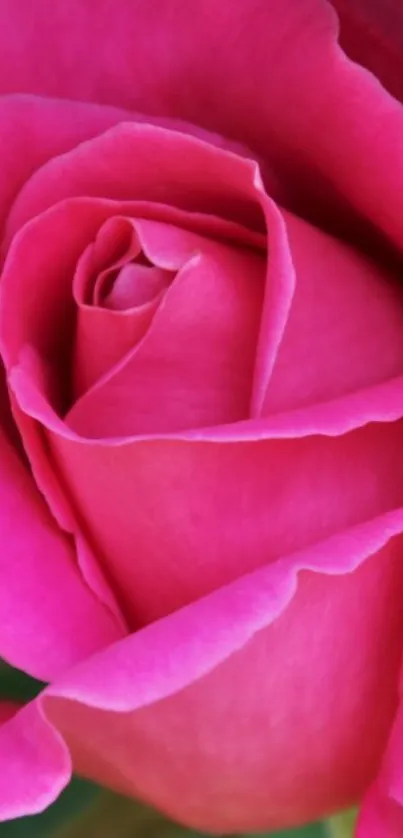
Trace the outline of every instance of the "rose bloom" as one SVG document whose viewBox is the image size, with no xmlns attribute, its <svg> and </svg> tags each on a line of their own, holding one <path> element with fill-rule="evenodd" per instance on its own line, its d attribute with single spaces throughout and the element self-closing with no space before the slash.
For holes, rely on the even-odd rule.
<svg viewBox="0 0 403 838">
<path fill-rule="evenodd" d="M 4 701 L 0 714 L 0 818 L 7 819 L 41 811 L 55 799 L 75 771 L 117 791 L 152 804 L 184 824 L 210 833 L 255 831 L 299 824 L 362 800 L 359 838 L 389 838 L 403 835 L 403 723 L 399 708 L 399 674 L 403 636 L 403 269 L 403 51 L 398 50 L 403 21 L 397 2 L 302 0 L 98 0 L 3 0 L 0 7 L 0 207 L 2 231 L 0 346 L 3 363 L 0 452 L 0 656 L 48 685 L 36 700 L 21 708 Z"/>
</svg>

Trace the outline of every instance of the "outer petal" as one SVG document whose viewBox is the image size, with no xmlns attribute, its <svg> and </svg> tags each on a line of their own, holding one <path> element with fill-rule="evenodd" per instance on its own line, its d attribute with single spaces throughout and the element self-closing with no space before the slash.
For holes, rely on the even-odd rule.
<svg viewBox="0 0 403 838">
<path fill-rule="evenodd" d="M 0 158 L 2 162 L 0 176 L 0 233 L 12 202 L 21 188 L 36 169 L 52 158 L 74 147 L 79 143 L 130 117 L 127 112 L 112 108 L 74 102 L 55 101 L 20 95 L 0 98 Z"/>
<path fill-rule="evenodd" d="M 97 7 L 97 26 L 94 22 L 91 0 L 58 0 L 50 10 L 45 0 L 32 6 L 29 0 L 8 0 L 2 3 L 0 20 L 1 44 L 7 73 L 3 74 L 5 89 L 32 91 L 123 106 L 160 116 L 180 117 L 241 141 L 273 160 L 288 180 L 290 201 L 299 207 L 301 214 L 313 214 L 322 221 L 330 218 L 349 231 L 352 205 L 401 244 L 402 147 L 401 140 L 403 115 L 400 107 L 370 76 L 348 61 L 337 45 L 337 17 L 327 0 L 273 0 L 239 0 L 235 3 L 198 0 L 184 7 L 182 0 L 161 0 L 157 16 L 148 0 L 102 0 Z M 337 214 L 337 195 L 341 197 Z"/>
<path fill-rule="evenodd" d="M 352 524 L 368 520 L 401 504 L 403 499 L 401 454 L 403 427 L 401 422 L 388 426 L 374 426 L 334 439 L 313 437 L 302 440 L 280 440 L 218 445 L 199 442 L 135 442 L 117 447 L 76 443 L 49 432 L 48 439 L 54 460 L 95 544 L 102 553 L 107 567 L 135 624 L 150 621 L 283 554 L 311 544 Z"/>
<path fill-rule="evenodd" d="M 71 762 L 68 752 L 59 736 L 43 717 L 39 704 L 35 702 L 28 705 L 14 715 L 0 727 L 0 781 L 1 819 L 6 820 L 29 814 L 34 814 L 47 808 L 64 788 L 71 776 Z"/>
<path fill-rule="evenodd" d="M 395 272 L 365 256 L 356 249 L 327 234 L 287 212 L 282 212 L 286 227 L 289 248 L 296 276 L 295 291 L 289 315 L 263 405 L 263 416 L 303 407 L 309 408 L 364 389 L 401 374 L 403 370 L 403 291 L 399 267 Z M 269 262 L 271 250 L 269 243 Z"/>
<path fill-rule="evenodd" d="M 148 622 L 287 551 L 296 549 L 401 504 L 401 424 L 377 425 L 334 439 L 314 437 L 316 416 L 314 410 L 304 440 L 259 440 L 254 424 L 249 431 L 249 444 L 221 446 L 204 443 L 110 438 L 113 430 L 108 427 L 108 439 L 99 438 L 105 428 L 97 428 L 94 440 L 82 439 L 89 429 L 74 425 L 81 438 L 52 414 L 46 368 L 32 366 L 32 346 L 53 360 L 65 321 L 71 289 L 71 270 L 84 242 L 115 207 L 112 201 L 69 199 L 26 225 L 15 240 L 4 273 L 3 340 L 12 386 L 20 407 L 49 429 L 48 441 L 69 498 L 118 587 L 133 624 Z M 93 190 L 101 187 L 93 172 L 101 172 L 114 194 L 130 193 L 129 174 L 134 177 L 141 158 L 129 154 L 130 149 L 141 149 L 145 136 L 158 152 L 162 135 L 176 155 L 180 148 L 193 153 L 196 160 L 206 160 L 220 179 L 220 200 L 227 208 L 232 194 L 231 213 L 250 212 L 255 195 L 249 163 L 190 139 L 177 140 L 171 133 L 145 127 L 121 126 L 64 158 L 64 181 L 58 177 L 62 160 L 43 168 L 28 185 L 19 205 L 31 214 L 35 202 L 48 201 L 50 193 L 63 198 L 63 190 L 76 191 L 84 182 Z M 360 260 L 356 282 L 374 289 L 374 323 L 385 305 L 387 327 L 382 329 L 382 345 L 387 346 L 385 369 L 377 366 L 384 359 L 376 346 L 370 372 L 376 379 L 396 374 L 400 366 L 400 313 L 386 281 L 365 273 Z M 347 400 L 324 406 L 351 428 L 378 417 L 368 407 L 365 421 L 360 414 L 363 398 L 358 412 L 356 404 L 349 416 Z M 195 194 L 181 193 L 184 173 L 179 164 L 168 182 L 176 201 L 197 201 Z M 389 386 L 395 418 L 402 412 L 401 388 L 383 382 L 378 389 Z M 289 298 L 286 271 L 277 278 L 283 318 Z M 51 244 L 37 254 L 39 236 L 49 239 L 47 222 L 65 234 L 51 237 Z M 280 235 L 271 238 L 270 262 L 274 248 L 289 257 Z M 106 166 L 115 148 L 123 152 L 116 170 Z M 69 262 L 58 242 L 69 230 Z M 196 184 L 208 210 L 212 194 L 208 188 L 204 194 L 197 178 Z M 273 436 L 288 436 L 283 415 Z M 29 295 L 42 288 L 40 310 Z M 225 439 L 236 444 L 237 422 Z M 21 425 L 33 461 L 31 438 L 27 437 L 25 419 Z M 169 171 L 163 149 L 159 158 L 165 175 Z M 274 348 L 280 331 L 267 329 Z M 389 400 L 381 393 L 380 407 L 390 409 Z M 38 480 L 48 494 L 47 480 L 37 471 Z M 369 385 L 369 379 L 357 380 L 351 386 Z M 163 191 L 166 183 L 163 179 L 152 188 Z M 207 183 L 217 196 L 216 180 Z M 343 249 L 343 259 L 355 262 Z M 185 507 L 192 515 L 177 514 Z M 137 174 L 144 177 L 144 165 Z"/>
<path fill-rule="evenodd" d="M 403 8 L 400 0 L 331 0 L 339 16 L 340 22 L 340 38 L 341 44 L 351 58 L 371 70 L 392 94 L 402 101 L 403 94 Z"/>
<path fill-rule="evenodd" d="M 395 687 L 403 630 L 400 602 L 403 584 L 401 563 L 396 560 L 401 547 L 400 539 L 388 541 L 402 527 L 402 510 L 355 528 L 306 552 L 285 558 L 142 630 L 86 661 L 45 692 L 29 712 L 26 724 L 0 729 L 0 758 L 6 760 L 17 736 L 19 743 L 16 777 L 35 770 L 36 783 L 19 798 L 13 783 L 0 787 L 0 811 L 3 818 L 38 810 L 64 785 L 68 772 L 68 753 L 57 731 L 62 733 L 78 770 L 125 793 L 144 798 L 191 826 L 214 832 L 261 830 L 308 820 L 351 802 L 372 779 L 396 702 Z M 296 571 L 305 568 L 342 576 L 327 578 L 320 572 L 302 574 L 296 591 Z M 32 760 L 32 737 L 38 738 L 34 767 Z M 53 737 L 43 712 L 56 727 Z M 310 657 L 310 675 L 307 679 L 307 653 Z"/>
<path fill-rule="evenodd" d="M 403 831 L 403 710 L 402 693 L 403 679 L 401 671 L 400 684 L 400 703 L 391 730 L 388 743 L 383 756 L 379 772 L 365 797 L 357 829 L 357 838 L 400 838 Z"/>
<path fill-rule="evenodd" d="M 22 225 L 59 202 L 74 197 L 90 196 L 121 201 L 148 201 L 198 213 L 204 213 L 222 217 L 244 224 L 253 230 L 264 231 L 264 217 L 258 199 L 261 189 L 257 163 L 218 146 L 209 137 L 201 139 L 179 131 L 138 121 L 121 122 L 90 141 L 78 144 L 70 151 L 51 160 L 36 171 L 18 195 L 8 222 L 7 242 Z M 159 169 L 156 175 L 156 161 Z"/>
<path fill-rule="evenodd" d="M 401 705 L 395 719 L 385 755 L 383 757 L 379 774 L 371 785 L 369 790 L 365 796 L 357 827 L 357 838 L 400 838 L 403 830 L 403 785 L 402 781 L 403 773 L 403 759 L 402 712 Z"/>
<path fill-rule="evenodd" d="M 6 701 L 2 700 L 0 703 L 0 724 L 2 724 L 8 720 L 13 717 L 18 710 L 19 709 L 18 705 L 10 701 Z"/>
<path fill-rule="evenodd" d="M 16 666 L 43 680 L 49 680 L 78 660 L 122 636 L 122 631 L 117 621 L 86 585 L 79 572 L 74 549 L 70 539 L 60 531 L 52 519 L 32 479 L 1 431 L 0 443 L 1 478 L 0 485 L 0 532 L 2 547 L 0 563 L 0 654 Z"/>
<path fill-rule="evenodd" d="M 217 225 L 217 215 L 247 228 L 246 232 L 269 231 L 270 249 L 262 323 L 263 342 L 258 351 L 252 401 L 253 413 L 260 410 L 289 311 L 294 289 L 294 276 L 285 227 L 281 214 L 264 190 L 259 169 L 256 163 L 194 137 L 149 125 L 128 123 L 121 125 L 90 142 L 81 144 L 71 152 L 51 161 L 36 172 L 21 191 L 8 220 L 7 241 L 11 241 L 13 234 L 29 220 L 43 213 L 38 222 L 47 239 L 45 210 L 51 210 L 53 205 L 64 200 L 68 211 L 67 199 L 84 195 L 123 201 L 150 201 L 147 216 L 156 218 L 156 203 L 192 213 L 202 213 L 212 216 L 210 229 L 205 227 L 205 233 L 210 236 Z M 73 264 L 80 254 L 70 243 L 69 256 Z M 63 215 L 63 208 L 56 207 L 54 225 Z M 69 275 L 63 250 L 63 275 Z M 74 241 L 80 238 L 81 230 L 75 226 Z M 36 250 L 35 231 L 28 229 L 28 238 L 33 236 Z M 59 243 L 60 231 L 54 242 L 56 253 Z M 158 161 L 158 178 L 155 177 L 155 161 Z M 42 282 L 50 282 L 43 270 Z M 245 241 L 245 233 L 238 229 L 238 233 Z M 139 207 L 134 215 L 142 216 Z"/>
</svg>

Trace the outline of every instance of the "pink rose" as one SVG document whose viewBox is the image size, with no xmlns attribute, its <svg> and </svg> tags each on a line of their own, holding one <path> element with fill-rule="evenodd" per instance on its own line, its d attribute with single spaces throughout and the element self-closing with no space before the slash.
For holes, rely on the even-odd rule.
<svg viewBox="0 0 403 838">
<path fill-rule="evenodd" d="M 402 286 L 403 114 L 400 97 L 402 53 L 396 47 L 402 11 L 393 3 L 392 25 L 378 3 L 335 1 L 341 19 L 341 42 L 349 54 L 373 69 L 386 87 L 340 49 L 335 10 L 324 0 L 193 0 L 117 0 L 3 1 L 1 6 L 0 191 L 3 255 L 0 309 L 0 344 L 4 367 L 0 461 L 1 556 L 0 657 L 51 685 L 26 708 L 0 707 L 0 816 L 5 819 L 39 811 L 52 802 L 75 770 L 122 793 L 145 799 L 189 826 L 213 832 L 255 831 L 302 823 L 364 798 L 359 838 L 387 838 L 403 834 L 403 733 L 398 691 L 403 634 L 403 506 L 403 290 Z"/>
</svg>

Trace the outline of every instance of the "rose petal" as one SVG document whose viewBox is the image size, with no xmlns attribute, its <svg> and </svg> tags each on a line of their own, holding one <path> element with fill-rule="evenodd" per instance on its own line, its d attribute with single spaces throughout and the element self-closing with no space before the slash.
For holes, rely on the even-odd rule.
<svg viewBox="0 0 403 838">
<path fill-rule="evenodd" d="M 259 412 L 288 315 L 294 289 L 293 267 L 281 214 L 265 192 L 256 164 L 196 139 L 149 125 L 122 124 L 91 142 L 83 144 L 71 153 L 52 161 L 36 173 L 22 191 L 9 219 L 8 237 L 29 218 L 37 215 L 56 202 L 77 195 L 106 195 L 118 200 L 168 201 L 173 206 L 195 211 L 221 213 L 227 221 L 241 222 L 248 227 L 264 231 L 266 224 L 270 237 L 270 255 L 262 320 L 263 348 L 261 340 L 258 350 L 252 397 L 252 413 Z M 153 168 L 158 159 L 158 180 Z M 67 317 L 58 339 L 68 324 Z M 60 234 L 54 237 L 56 248 Z M 49 235 L 49 231 L 42 230 L 42 235 Z M 66 276 L 66 267 L 63 262 L 63 272 Z"/>
<path fill-rule="evenodd" d="M 241 141 L 271 160 L 287 183 L 289 204 L 301 214 L 336 223 L 348 232 L 351 225 L 351 205 L 401 244 L 402 146 L 402 111 L 373 78 L 351 62 L 337 46 L 337 18 L 330 4 L 322 0 L 301 0 L 297 3 L 265 3 L 255 0 L 216 4 L 216 0 L 197 0 L 184 9 L 181 0 L 162 0 L 157 17 L 148 0 L 122 0 L 112 5 L 105 0 L 98 11 L 98 25 L 94 28 L 92 4 L 81 0 L 62 0 L 50 11 L 46 2 L 31 5 L 28 0 L 9 0 L 2 4 L 0 22 L 1 41 L 7 73 L 3 83 L 7 90 L 23 90 L 114 104 L 166 117 L 179 117 Z"/>
<path fill-rule="evenodd" d="M 150 255 L 169 249 L 172 260 L 162 258 L 161 267 L 167 265 L 179 269 L 176 279 L 166 294 L 145 337 L 106 378 L 102 379 L 75 404 L 66 419 L 70 427 L 83 436 L 105 436 L 169 430 L 234 421 L 248 416 L 265 276 L 265 260 L 257 253 L 216 243 L 180 229 L 138 221 L 136 227 L 144 248 Z"/>
<path fill-rule="evenodd" d="M 18 710 L 20 705 L 10 701 L 0 700 L 0 725 L 8 720 L 13 717 Z"/>
<path fill-rule="evenodd" d="M 284 213 L 289 248 L 296 276 L 295 290 L 289 316 L 272 375 L 268 383 L 262 410 L 263 415 L 293 410 L 335 400 L 339 397 L 365 389 L 403 373 L 403 291 L 400 272 L 393 272 L 365 257 L 351 247 L 324 233 L 289 213 Z"/>
<path fill-rule="evenodd" d="M 37 346 L 41 354 L 36 360 L 33 375 L 39 374 L 42 391 L 51 402 L 62 407 L 64 392 L 56 392 L 61 379 L 60 370 L 66 357 L 68 363 L 71 328 L 68 318 L 73 316 L 71 294 L 71 279 L 76 261 L 87 243 L 96 233 L 102 223 L 114 213 L 130 212 L 139 205 L 88 199 L 76 199 L 57 206 L 25 227 L 14 239 L 3 274 L 2 339 L 3 356 L 10 369 L 16 359 L 26 357 L 24 345 L 28 342 Z M 100 575 L 96 560 L 92 558 L 87 539 L 83 539 L 80 522 L 68 496 L 51 464 L 38 427 L 16 409 L 16 415 L 30 458 L 36 479 L 61 527 L 75 536 L 80 567 L 89 585 L 108 606 L 119 613 L 111 598 L 109 585 Z M 239 228 L 230 223 L 220 224 L 212 219 L 212 228 L 221 234 L 237 236 Z M 204 230 L 209 229 L 210 219 L 196 213 L 191 224 Z M 174 220 L 189 220 L 185 214 L 175 211 Z M 68 236 L 69 250 L 59 246 Z M 41 307 L 35 304 L 36 294 L 41 294 Z M 246 233 L 246 241 L 254 242 L 257 238 Z M 48 215 L 54 227 L 48 226 Z M 158 210 L 164 217 L 163 208 L 159 206 Z M 170 210 L 164 214 L 170 220 Z M 55 375 L 54 364 L 59 372 Z"/>
<path fill-rule="evenodd" d="M 71 197 L 77 194 L 111 196 L 120 200 L 163 201 L 184 210 L 221 213 L 228 222 L 241 221 L 264 230 L 264 218 L 262 209 L 275 215 L 275 209 L 264 195 L 255 164 L 196 139 L 148 125 L 123 124 L 101 136 L 96 141 L 78 146 L 72 154 L 59 157 L 40 169 L 21 192 L 9 218 L 7 241 L 30 216 L 36 217 L 14 240 L 7 264 L 13 274 L 13 257 L 29 266 L 30 280 L 24 305 L 24 317 L 19 316 L 20 326 L 16 333 L 15 315 L 4 318 L 10 321 L 5 338 L 5 353 L 9 357 L 10 347 L 27 342 L 40 346 L 41 353 L 62 365 L 69 364 L 68 347 L 66 356 L 66 342 L 72 331 L 71 276 L 75 263 L 103 221 L 108 217 L 106 205 L 95 208 L 91 219 L 91 208 L 96 203 L 83 199 L 72 203 Z M 274 294 L 282 299 L 278 306 L 265 305 L 269 320 L 267 328 L 270 336 L 265 349 L 270 370 L 288 310 L 290 293 L 287 274 L 282 271 L 276 272 L 273 264 L 274 283 L 270 283 L 269 299 Z M 7 293 L 14 299 L 21 294 L 21 285 L 27 282 L 26 269 L 24 275 L 9 282 Z M 70 202 L 38 217 L 45 208 L 70 197 Z M 39 294 L 46 299 L 38 311 L 31 298 Z M 31 281 L 34 262 L 39 268 L 38 283 Z M 83 226 L 77 223 L 77 215 L 80 211 L 88 218 Z M 59 394 L 59 405 L 62 409 L 68 397 L 68 392 Z M 46 242 L 51 236 L 52 246 L 39 246 L 40 237 Z M 62 245 L 67 235 L 70 241 L 68 255 Z M 159 178 L 155 178 L 155 160 L 159 166 Z M 41 228 L 36 236 L 36 224 Z M 50 269 L 55 279 L 50 279 Z M 23 255 L 18 254 L 22 245 Z M 49 329 L 53 338 L 49 341 Z"/>
<path fill-rule="evenodd" d="M 210 214 L 243 224 L 253 230 L 265 231 L 264 220 L 259 200 L 262 189 L 258 176 L 258 165 L 251 160 L 218 147 L 211 142 L 163 127 L 137 122 L 120 122 L 114 130 L 106 131 L 91 141 L 79 144 L 70 152 L 53 159 L 36 171 L 21 190 L 8 220 L 7 242 L 23 224 L 57 203 L 72 197 L 90 196 L 121 201 L 144 201 L 167 204 L 172 207 L 199 213 Z M 156 178 L 156 164 L 158 160 L 158 174 Z"/>
<path fill-rule="evenodd" d="M 106 440 L 88 439 L 83 440 L 91 447 L 105 446 L 115 448 L 127 443 L 155 440 L 169 440 L 235 443 L 249 441 L 281 439 L 297 439 L 318 434 L 332 437 L 336 437 L 374 422 L 383 424 L 390 423 L 402 418 L 403 376 L 399 376 L 382 383 L 330 401 L 284 413 L 230 424 L 184 430 L 179 432 L 134 435 L 130 438 L 117 436 Z M 26 346 L 21 354 L 20 365 L 13 367 L 10 373 L 10 382 L 28 421 L 31 416 L 57 434 L 77 442 L 83 442 L 82 438 L 66 426 L 49 403 L 46 393 L 46 381 L 40 361 L 32 348 Z"/>
<path fill-rule="evenodd" d="M 2 228 L 13 201 L 21 188 L 36 169 L 54 157 L 74 147 L 80 142 L 96 135 L 130 116 L 126 111 L 75 102 L 40 99 L 30 96 L 19 95 L 0 98 L 0 155 L 2 162 L 0 177 L 0 224 Z"/>
<path fill-rule="evenodd" d="M 364 799 L 358 823 L 357 838 L 400 838 L 403 826 L 403 772 L 402 757 L 403 749 L 402 708 L 400 699 L 400 706 L 396 714 L 387 746 L 382 759 L 379 774 L 371 785 Z"/>
<path fill-rule="evenodd" d="M 0 493 L 1 518 L 0 523 L 1 540 L 6 549 L 2 551 L 0 598 L 0 655 L 14 665 L 43 680 L 49 680 L 75 662 L 123 635 L 118 622 L 87 586 L 80 575 L 74 550 L 70 540 L 58 530 L 30 476 L 9 444 L 1 433 L 0 442 L 1 470 Z"/>
<path fill-rule="evenodd" d="M 88 246 L 79 260 L 73 283 L 73 295 L 78 307 L 74 341 L 73 376 L 73 397 L 76 399 L 118 362 L 128 351 L 132 349 L 145 334 L 159 305 L 161 287 L 155 289 L 154 298 L 147 304 L 129 308 L 133 302 L 133 283 L 129 281 L 122 293 L 122 280 L 115 282 L 111 292 L 102 305 L 97 305 L 97 296 L 100 292 L 99 281 L 104 282 L 108 274 L 105 264 L 109 264 L 117 245 L 126 243 L 123 254 L 112 263 L 115 269 L 123 268 L 127 260 L 135 258 L 140 252 L 141 246 L 131 220 L 127 218 L 116 216 L 109 219 L 100 227 L 94 243 Z M 162 271 L 158 285 L 166 288 L 166 272 Z M 92 305 L 90 305 L 90 284 L 94 285 Z M 126 306 L 123 311 L 119 310 L 119 303 Z"/>
<path fill-rule="evenodd" d="M 280 553 L 314 541 L 325 532 L 342 530 L 349 522 L 367 519 L 401 503 L 401 476 L 398 460 L 401 444 L 401 423 L 371 426 L 342 437 L 273 440 L 220 446 L 205 442 L 158 441 L 143 442 L 126 440 L 125 444 L 85 443 L 81 438 L 67 438 L 66 425 L 53 423 L 47 404 L 38 402 L 29 380 L 15 374 L 12 382 L 23 410 L 36 416 L 42 424 L 49 425 L 54 460 L 89 529 L 99 546 L 124 598 L 133 597 L 130 607 L 134 621 L 154 618 L 205 592 Z M 137 493 L 142 502 L 133 509 L 132 502 Z M 177 514 L 183 508 L 194 511 L 184 516 Z M 127 578 L 133 579 L 129 593 Z M 136 561 L 132 559 L 136 544 Z"/>
<path fill-rule="evenodd" d="M 0 726 L 0 775 L 2 779 L 0 783 L 0 820 L 6 820 L 41 812 L 51 804 L 67 784 L 71 776 L 71 761 L 68 750 L 60 736 L 47 722 L 43 716 L 39 704 L 33 701 Z"/>
<path fill-rule="evenodd" d="M 400 0 L 331 0 L 336 10 L 340 20 L 340 41 L 342 46 L 351 58 L 369 69 L 382 83 L 389 91 L 401 101 L 403 97 L 403 11 Z"/>
<path fill-rule="evenodd" d="M 220 832 L 271 829 L 320 816 L 327 810 L 348 804 L 365 788 L 378 760 L 395 702 L 395 685 L 403 630 L 401 610 L 395 607 L 401 597 L 402 575 L 396 552 L 401 550 L 400 540 L 388 542 L 392 535 L 402 529 L 403 513 L 398 511 L 363 526 L 358 526 L 310 550 L 271 565 L 154 624 L 86 661 L 47 691 L 37 703 L 37 721 L 30 729 L 44 736 L 44 746 L 36 749 L 35 777 L 53 780 L 53 795 L 66 782 L 67 754 L 57 731 L 63 732 L 77 769 L 125 793 L 141 797 L 195 828 Z M 2 818 L 37 810 L 36 788 L 27 783 L 21 800 L 10 783 L 0 788 L 0 811 Z M 42 711 L 57 726 L 50 754 L 46 743 L 50 732 Z M 321 572 L 300 576 L 296 591 L 296 572 L 304 566 Z M 32 770 L 29 759 L 18 767 L 20 777 Z M 2 734 L 0 729 L 0 754 L 8 755 Z M 306 678 L 307 652 L 311 656 L 310 679 Z M 322 573 L 341 574 L 340 578 L 327 578 Z M 338 632 L 340 618 L 346 631 Z M 377 556 L 365 561 L 366 557 L 380 550 Z"/>
<path fill-rule="evenodd" d="M 116 215 L 104 222 L 99 229 L 93 241 L 89 243 L 78 261 L 73 280 L 72 290 L 75 301 L 78 306 L 97 307 L 101 302 L 98 289 L 100 274 L 102 278 L 111 269 L 117 270 L 129 261 L 137 258 L 142 248 L 130 220 Z"/>
</svg>

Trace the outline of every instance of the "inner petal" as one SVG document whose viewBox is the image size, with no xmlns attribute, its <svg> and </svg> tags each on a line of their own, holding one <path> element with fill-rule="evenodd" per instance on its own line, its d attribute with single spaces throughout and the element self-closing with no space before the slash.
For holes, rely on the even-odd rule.
<svg viewBox="0 0 403 838">
<path fill-rule="evenodd" d="M 69 426 L 82 435 L 111 436 L 174 430 L 240 421 L 248 415 L 266 275 L 266 253 L 258 249 L 232 245 L 192 233 L 179 227 L 136 218 L 136 230 L 146 256 L 166 271 L 175 271 L 175 276 L 143 340 L 132 348 L 118 364 L 76 401 L 66 416 Z"/>
<path fill-rule="evenodd" d="M 97 304 L 109 309 L 121 311 L 133 308 L 147 304 L 166 290 L 172 278 L 171 273 L 150 264 L 132 261 L 126 264 L 119 270 L 110 269 L 102 274 L 103 283 L 97 287 Z"/>
<path fill-rule="evenodd" d="M 136 223 L 132 218 L 117 217 L 109 219 L 101 226 L 94 241 L 87 247 L 77 265 L 73 283 L 73 293 L 77 308 L 76 332 L 73 363 L 73 399 L 79 397 L 128 353 L 146 334 L 164 293 L 174 278 L 175 272 L 154 264 L 144 252 L 136 228 Z"/>
<path fill-rule="evenodd" d="M 77 305 L 91 305 L 96 304 L 96 296 L 100 278 L 105 272 L 113 269 L 117 270 L 129 261 L 139 257 L 141 253 L 141 246 L 134 227 L 129 218 L 116 216 L 108 219 L 101 225 L 95 238 L 86 248 L 78 261 L 73 281 L 73 296 Z"/>
</svg>

